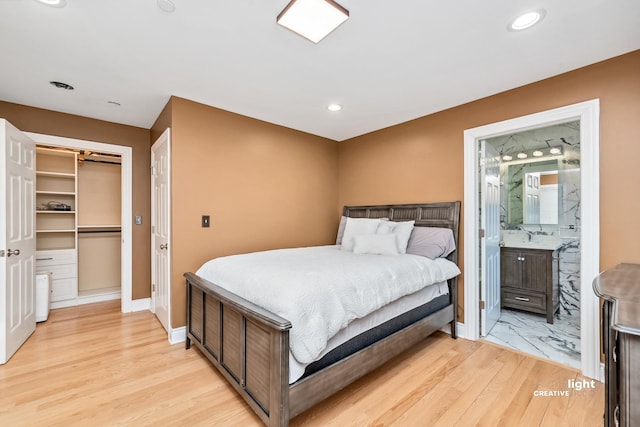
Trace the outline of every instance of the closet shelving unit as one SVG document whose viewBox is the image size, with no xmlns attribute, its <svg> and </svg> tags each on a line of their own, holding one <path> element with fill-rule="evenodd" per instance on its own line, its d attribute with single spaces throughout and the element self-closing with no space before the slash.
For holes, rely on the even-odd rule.
<svg viewBox="0 0 640 427">
<path fill-rule="evenodd" d="M 77 156 L 76 152 L 38 147 L 36 153 L 36 273 L 52 273 L 51 294 L 51 304 L 52 308 L 65 305 L 63 301 L 71 300 L 77 297 Z"/>
</svg>

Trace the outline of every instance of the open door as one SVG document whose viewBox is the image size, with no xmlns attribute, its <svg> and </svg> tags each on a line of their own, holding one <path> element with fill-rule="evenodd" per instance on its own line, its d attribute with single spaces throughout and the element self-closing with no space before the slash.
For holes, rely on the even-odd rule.
<svg viewBox="0 0 640 427">
<path fill-rule="evenodd" d="M 36 326 L 35 313 L 35 251 L 36 247 L 35 230 L 35 142 L 5 120 L 0 119 L 0 148 L 2 155 L 0 162 L 0 186 L 2 190 L 0 198 L 0 354 L 0 364 L 6 363 L 34 331 Z"/>
<path fill-rule="evenodd" d="M 152 146 L 151 158 L 152 170 L 152 210 L 151 214 L 152 240 L 152 299 L 151 308 L 167 332 L 170 332 L 170 298 L 171 282 L 170 207 L 170 129 L 167 129 Z"/>
<path fill-rule="evenodd" d="M 481 290 L 481 305 L 480 314 L 481 336 L 486 336 L 493 327 L 500 317 L 500 248 L 499 244 L 501 232 L 500 227 L 500 161 L 499 154 L 494 147 L 482 140 L 480 149 L 481 163 L 484 166 L 480 168 L 482 189 L 481 194 L 481 220 L 480 229 L 484 231 L 484 237 L 481 237 Z"/>
</svg>

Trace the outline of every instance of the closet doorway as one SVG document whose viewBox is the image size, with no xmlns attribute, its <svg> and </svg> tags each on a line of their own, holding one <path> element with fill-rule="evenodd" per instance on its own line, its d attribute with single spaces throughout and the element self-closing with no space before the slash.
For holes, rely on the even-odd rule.
<svg viewBox="0 0 640 427">
<path fill-rule="evenodd" d="M 112 209 L 108 209 L 101 212 L 101 208 L 94 209 L 92 215 L 84 220 L 80 211 L 83 204 L 97 204 L 104 207 L 109 202 L 99 197 L 92 199 L 90 188 L 81 183 L 78 187 L 78 194 L 86 196 L 82 199 L 78 199 L 78 215 L 77 228 L 78 244 L 77 249 L 85 252 L 84 259 L 82 254 L 78 254 L 78 261 L 88 260 L 87 264 L 79 264 L 77 268 L 77 280 L 100 276 L 99 280 L 92 281 L 86 286 L 78 282 L 78 288 L 83 290 L 70 305 L 117 298 L 117 292 L 121 301 L 121 312 L 132 312 L 132 148 L 123 146 L 34 133 L 25 133 L 40 146 L 59 148 L 76 151 L 78 153 L 96 152 L 104 154 L 103 158 L 98 157 L 99 162 L 94 162 L 86 169 L 83 164 L 78 169 L 76 178 L 81 179 L 89 175 L 111 177 L 119 170 L 119 192 L 114 180 L 110 178 L 109 190 L 119 197 L 119 214 Z M 110 246 L 112 250 L 110 254 L 119 253 L 119 259 L 111 260 L 114 264 L 119 264 L 119 272 L 101 268 L 100 258 L 96 258 L 95 250 L 108 251 Z M 119 289 L 111 289 L 111 295 L 103 293 L 105 280 L 119 283 Z M 114 165 L 114 159 L 119 159 L 120 165 Z M 98 272 L 91 268 L 98 265 Z"/>
<path fill-rule="evenodd" d="M 580 121 L 580 156 L 581 160 L 580 175 L 582 194 L 580 205 L 580 224 L 582 231 L 580 253 L 580 294 L 580 326 L 581 368 L 584 376 L 599 379 L 603 378 L 600 360 L 599 319 L 599 302 L 591 288 L 592 281 L 599 271 L 599 101 L 597 99 L 466 130 L 464 134 L 465 205 L 464 210 L 464 328 L 461 335 L 467 339 L 476 340 L 480 338 L 480 316 L 482 308 L 480 303 L 481 261 L 481 246 L 483 239 L 479 225 L 480 209 L 480 170 L 484 167 L 480 160 L 479 144 L 482 140 L 543 127 L 574 121 Z"/>
</svg>

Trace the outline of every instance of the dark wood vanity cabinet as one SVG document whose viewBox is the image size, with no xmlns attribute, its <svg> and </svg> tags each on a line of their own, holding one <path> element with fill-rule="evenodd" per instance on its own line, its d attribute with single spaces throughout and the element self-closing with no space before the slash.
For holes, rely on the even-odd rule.
<svg viewBox="0 0 640 427">
<path fill-rule="evenodd" d="M 605 358 L 605 403 L 604 426 L 640 426 L 640 264 L 621 264 L 613 269 L 603 272 L 593 282 L 594 292 L 603 300 L 602 311 L 602 348 Z"/>
<path fill-rule="evenodd" d="M 518 309 L 546 315 L 548 323 L 553 323 L 553 317 L 559 306 L 559 259 L 557 250 L 512 248 L 502 247 L 500 263 L 501 297 L 501 307 Z"/>
</svg>

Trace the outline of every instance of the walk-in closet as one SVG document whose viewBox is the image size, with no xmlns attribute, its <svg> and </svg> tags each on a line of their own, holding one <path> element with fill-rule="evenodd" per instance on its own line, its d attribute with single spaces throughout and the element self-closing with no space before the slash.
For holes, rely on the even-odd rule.
<svg viewBox="0 0 640 427">
<path fill-rule="evenodd" d="M 36 215 L 37 245 L 36 267 L 37 273 L 51 273 L 51 307 L 55 308 L 120 298 L 121 280 L 121 156 L 69 149 L 38 146 L 36 160 Z"/>
</svg>

